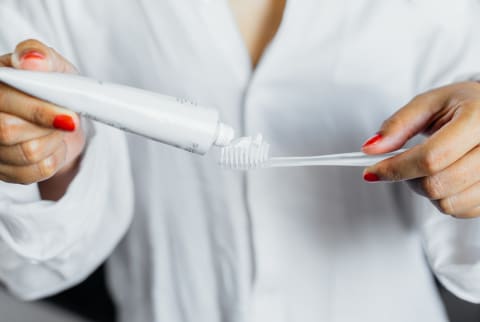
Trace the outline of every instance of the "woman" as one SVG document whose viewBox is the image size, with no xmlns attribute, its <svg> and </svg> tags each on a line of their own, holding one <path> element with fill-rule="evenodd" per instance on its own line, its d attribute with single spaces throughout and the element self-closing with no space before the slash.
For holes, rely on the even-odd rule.
<svg viewBox="0 0 480 322">
<path fill-rule="evenodd" d="M 363 177 L 366 181 L 406 181 L 423 196 L 417 196 L 403 183 L 366 185 L 358 169 L 317 167 L 236 173 L 217 169 L 215 154 L 200 157 L 79 118 L 71 112 L 27 96 L 4 85 L 0 86 L 0 164 L 2 202 L 0 208 L 0 279 L 12 293 L 29 300 L 52 294 L 81 281 L 108 257 L 108 280 L 122 321 L 446 321 L 426 260 L 442 283 L 462 299 L 480 302 L 478 220 L 463 221 L 441 213 L 463 218 L 480 215 L 479 152 L 480 85 L 470 81 L 480 69 L 480 50 L 474 24 L 479 10 L 477 2 L 465 0 L 446 4 L 430 1 L 321 1 L 313 0 L 267 1 L 59 1 L 18 2 L 5 0 L 0 3 L 0 47 L 6 54 L 17 44 L 15 51 L 2 57 L 2 64 L 8 67 L 82 74 L 193 100 L 219 109 L 223 120 L 245 134 L 263 133 L 276 155 L 311 155 L 359 150 L 362 139 L 374 134 L 362 147 L 367 154 L 396 150 L 421 131 L 432 135 L 402 155 L 365 169 Z"/>
</svg>

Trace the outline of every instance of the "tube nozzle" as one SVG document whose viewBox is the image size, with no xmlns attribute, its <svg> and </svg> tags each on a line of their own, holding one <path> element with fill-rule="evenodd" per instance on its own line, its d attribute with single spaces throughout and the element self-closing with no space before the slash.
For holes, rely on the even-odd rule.
<svg viewBox="0 0 480 322">
<path fill-rule="evenodd" d="M 235 134 L 233 128 L 223 123 L 218 123 L 217 134 L 214 144 L 216 146 L 222 147 L 228 145 L 233 139 Z"/>
</svg>

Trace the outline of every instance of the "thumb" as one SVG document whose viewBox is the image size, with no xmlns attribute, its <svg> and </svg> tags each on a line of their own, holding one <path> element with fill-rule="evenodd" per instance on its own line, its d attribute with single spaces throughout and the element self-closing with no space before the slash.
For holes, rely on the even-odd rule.
<svg viewBox="0 0 480 322">
<path fill-rule="evenodd" d="M 416 97 L 403 107 L 396 112 L 390 117 L 384 121 L 379 131 L 373 136 L 366 140 L 362 147 L 362 151 L 367 154 L 377 154 L 390 152 L 400 148 L 411 138 L 426 129 L 432 122 L 435 118 L 437 113 L 444 108 L 447 92 L 440 90 L 435 90 Z"/>
<path fill-rule="evenodd" d="M 4 86 L 0 91 L 2 99 L 2 103 L 0 107 L 1 112 L 15 115 L 23 119 L 35 124 L 46 127 L 51 127 L 68 131 L 73 131 L 79 125 L 79 119 L 75 113 L 63 108 L 22 93 L 8 86 Z M 53 49 L 36 40 L 27 40 L 18 44 L 14 52 L 10 55 L 6 55 L 1 57 L 5 66 L 10 66 L 6 60 L 10 60 L 10 64 L 13 68 L 47 72 L 77 73 L 75 67 Z"/>
<path fill-rule="evenodd" d="M 49 47 L 37 40 L 30 39 L 19 43 L 11 57 L 11 63 L 14 68 L 47 72 L 73 73 L 77 73 L 76 68 L 67 60 L 53 49 Z"/>
</svg>

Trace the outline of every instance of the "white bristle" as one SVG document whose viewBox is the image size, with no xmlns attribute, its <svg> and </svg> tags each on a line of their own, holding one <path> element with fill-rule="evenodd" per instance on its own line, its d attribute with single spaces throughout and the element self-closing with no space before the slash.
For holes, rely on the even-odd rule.
<svg viewBox="0 0 480 322">
<path fill-rule="evenodd" d="M 222 148 L 220 159 L 220 165 L 225 168 L 234 169 L 239 169 L 248 170 L 260 167 L 268 161 L 269 144 L 263 141 L 262 135 L 258 135 L 254 138 L 248 137 L 243 137 L 233 141 L 229 146 Z"/>
</svg>

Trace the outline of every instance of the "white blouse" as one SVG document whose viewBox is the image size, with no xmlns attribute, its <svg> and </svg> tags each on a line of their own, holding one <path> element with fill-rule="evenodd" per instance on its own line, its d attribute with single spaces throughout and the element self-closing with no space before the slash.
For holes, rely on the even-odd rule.
<svg viewBox="0 0 480 322">
<path fill-rule="evenodd" d="M 174 322 L 269 321 L 336 322 L 357 321 L 384 322 L 447 321 L 433 279 L 430 267 L 443 284 L 460 298 L 480 303 L 480 219 L 458 220 L 439 214 L 429 202 L 413 194 L 403 183 L 364 184 L 360 168 L 318 167 L 260 170 L 242 173 L 218 169 L 216 151 L 202 157 L 87 121 L 89 138 L 80 171 L 63 198 L 59 202 L 40 201 L 37 185 L 0 184 L 0 281 L 14 294 L 25 299 L 34 299 L 58 292 L 82 280 L 108 257 L 108 281 L 122 321 Z M 271 145 L 272 156 L 310 155 L 356 151 L 365 139 L 375 133 L 384 119 L 418 93 L 480 71 L 479 2 L 472 0 L 447 1 L 421 0 L 288 0 L 281 27 L 254 72 L 226 0 L 68 0 L 21 1 L 0 0 L 0 53 L 10 52 L 21 39 L 38 38 L 56 49 L 77 65 L 84 75 L 189 99 L 220 109 L 222 120 L 234 127 L 240 135 L 262 133 Z"/>
</svg>

